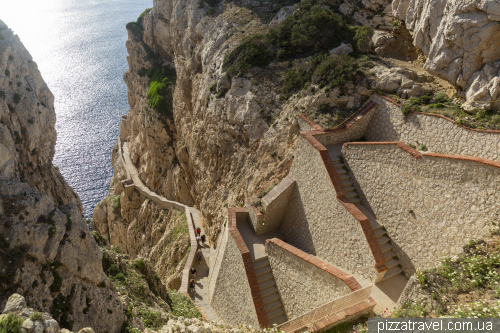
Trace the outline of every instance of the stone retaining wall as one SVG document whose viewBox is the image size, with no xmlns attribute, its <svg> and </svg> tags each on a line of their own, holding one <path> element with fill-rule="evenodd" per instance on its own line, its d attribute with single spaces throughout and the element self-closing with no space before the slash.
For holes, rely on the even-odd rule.
<svg viewBox="0 0 500 333">
<path fill-rule="evenodd" d="M 477 130 L 458 125 L 450 119 L 439 115 L 424 113 L 414 113 L 406 116 L 402 114 L 400 105 L 394 102 L 389 98 L 375 94 L 370 99 L 378 104 L 366 133 L 367 141 L 400 141 L 414 144 L 418 147 L 423 144 L 432 152 L 450 154 L 479 157 L 500 161 L 500 131 Z"/>
<path fill-rule="evenodd" d="M 295 318 L 307 312 L 331 301 L 339 297 L 361 288 L 358 282 L 350 275 L 276 238 L 266 241 L 266 249 L 271 268 L 288 317 Z"/>
<path fill-rule="evenodd" d="M 209 282 L 209 285 L 213 283 L 213 288 L 210 301 L 212 308 L 225 323 L 234 325 L 245 324 L 255 327 L 267 327 L 268 323 L 267 318 L 257 282 L 250 253 L 237 229 L 237 223 L 247 223 L 248 215 L 248 211 L 244 208 L 228 208 L 228 233 L 227 240 L 219 268 L 215 271 L 210 271 L 209 280 L 216 273 L 215 282 Z M 225 245 L 221 245 L 221 250 Z"/>
<path fill-rule="evenodd" d="M 416 269 L 436 266 L 440 261 L 440 256 L 457 254 L 468 240 L 482 236 L 491 228 L 492 222 L 500 223 L 500 162 L 478 158 L 430 153 L 421 154 L 403 143 L 349 143 L 344 145 L 342 152 L 352 178 L 364 205 L 371 208 L 378 220 L 387 230 L 405 272 L 410 275 L 414 273 Z"/>
<path fill-rule="evenodd" d="M 292 193 L 280 229 L 289 243 L 295 244 L 305 251 L 312 253 L 336 266 L 361 275 L 374 281 L 380 279 L 379 273 L 384 273 L 387 269 L 384 264 L 384 258 L 368 220 L 345 196 L 345 191 L 331 161 L 328 170 L 325 164 L 330 158 L 327 151 L 319 142 L 315 141 L 314 146 L 303 134 L 299 139 L 297 153 L 290 174 L 297 183 Z M 313 142 L 314 138 L 308 137 Z"/>
<path fill-rule="evenodd" d="M 279 227 L 295 183 L 294 179 L 289 174 L 266 195 L 260 200 L 265 213 L 261 212 L 249 202 L 247 202 L 247 206 L 252 226 L 256 234 L 262 234 L 276 229 Z"/>
</svg>

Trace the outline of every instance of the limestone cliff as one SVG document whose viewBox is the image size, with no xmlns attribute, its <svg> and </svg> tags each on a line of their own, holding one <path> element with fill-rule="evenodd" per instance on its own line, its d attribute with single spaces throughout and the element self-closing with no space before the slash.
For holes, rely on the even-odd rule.
<svg viewBox="0 0 500 333">
<path fill-rule="evenodd" d="M 462 94 L 469 100 L 491 101 L 500 99 L 500 4 L 497 0 L 473 0 L 469 1 L 453 0 L 393 0 L 392 5 L 393 16 L 404 21 L 413 38 L 413 44 L 421 50 L 426 58 L 424 68 L 430 73 L 445 79 L 453 85 L 462 89 Z"/>
<path fill-rule="evenodd" d="M 82 211 L 82 205 L 78 196 L 66 182 L 57 168 L 52 163 L 55 150 L 56 136 L 55 126 L 54 98 L 43 79 L 36 64 L 17 36 L 0 20 L 0 179 L 10 179 L 25 182 L 31 187 L 49 195 L 59 207 L 74 202 Z"/>
<path fill-rule="evenodd" d="M 0 268 L 0 308 L 4 307 L 9 296 L 15 292 L 24 296 L 31 307 L 38 311 L 49 312 L 65 328 L 76 330 L 90 326 L 100 332 L 119 332 L 124 321 L 123 306 L 112 284 L 104 274 L 101 261 L 103 255 L 88 231 L 88 226 L 82 215 L 82 206 L 80 200 L 52 163 L 56 138 L 54 126 L 55 120 L 53 97 L 31 57 L 18 38 L 0 20 Z"/>
</svg>

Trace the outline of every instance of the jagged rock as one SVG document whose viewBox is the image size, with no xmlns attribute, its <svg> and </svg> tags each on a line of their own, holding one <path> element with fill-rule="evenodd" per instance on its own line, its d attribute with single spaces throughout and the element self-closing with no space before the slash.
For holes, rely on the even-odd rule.
<svg viewBox="0 0 500 333">
<path fill-rule="evenodd" d="M 23 45 L 17 35 L 0 23 L 0 29 L 3 37 L 0 41 L 0 89 L 5 95 L 0 98 L 0 160 L 0 179 L 13 179 L 18 181 L 23 180 L 32 187 L 46 193 L 59 206 L 75 202 L 81 213 L 82 205 L 78 196 L 66 182 L 57 168 L 52 165 L 56 140 L 54 102 L 54 97 L 42 78 L 37 65 Z M 19 84 L 12 84 L 16 77 Z"/>
<path fill-rule="evenodd" d="M 375 48 L 375 52 L 378 54 L 382 54 L 386 45 L 390 43 L 395 41 L 395 37 L 390 33 L 385 31 L 379 30 L 374 30 L 374 33 L 372 37 L 372 43 Z"/>
<path fill-rule="evenodd" d="M 342 43 L 341 45 L 329 51 L 330 56 L 335 55 L 339 55 L 348 54 L 354 51 L 351 44 Z"/>
<path fill-rule="evenodd" d="M 141 318 L 137 317 L 134 317 L 131 322 L 130 324 L 131 326 L 132 327 L 141 331 L 141 332 L 144 331 L 145 327 L 144 323 Z"/>
<path fill-rule="evenodd" d="M 95 333 L 93 329 L 89 327 L 85 328 L 84 328 L 77 332 L 80 333 Z"/>
<path fill-rule="evenodd" d="M 498 93 L 498 86 L 500 51 L 500 2 L 493 0 L 476 1 L 420 0 L 393 0 L 392 7 L 394 16 L 406 22 L 406 26 L 413 37 L 413 44 L 419 48 L 427 58 L 424 67 L 429 73 L 439 76 L 454 85 L 463 88 L 463 94 L 469 101 L 474 100 L 486 101 L 495 99 Z"/>
<path fill-rule="evenodd" d="M 271 21 L 269 24 L 270 27 L 273 27 L 277 25 L 284 20 L 293 14 L 295 10 L 296 6 L 287 6 L 280 9 L 280 10 Z"/>
<path fill-rule="evenodd" d="M 18 294 L 14 294 L 9 297 L 9 298 L 7 302 L 3 311 L 3 313 L 7 314 L 8 313 L 18 313 L 20 312 L 27 307 L 26 302 L 24 297 Z"/>
</svg>

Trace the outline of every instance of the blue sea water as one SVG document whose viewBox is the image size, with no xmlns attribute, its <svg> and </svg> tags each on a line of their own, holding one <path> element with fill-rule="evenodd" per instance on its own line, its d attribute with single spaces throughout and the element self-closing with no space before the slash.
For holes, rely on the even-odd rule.
<svg viewBox="0 0 500 333">
<path fill-rule="evenodd" d="M 125 45 L 127 38 L 126 23 L 136 20 L 143 10 L 152 6 L 152 0 L 0 0 L 0 17 L 20 38 L 37 63 L 44 79 L 55 97 L 57 141 L 54 163 L 68 182 L 79 195 L 83 204 L 85 217 L 91 218 L 94 206 L 106 196 L 112 172 L 111 159 L 111 150 L 117 139 L 121 115 L 128 113 L 127 88 L 122 78 L 128 67 L 126 59 L 127 53 Z"/>
</svg>

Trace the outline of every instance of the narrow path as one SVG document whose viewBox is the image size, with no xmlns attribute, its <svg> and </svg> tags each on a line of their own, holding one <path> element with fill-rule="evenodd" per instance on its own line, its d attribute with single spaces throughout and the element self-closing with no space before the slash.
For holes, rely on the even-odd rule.
<svg viewBox="0 0 500 333">
<path fill-rule="evenodd" d="M 200 247 L 202 251 L 202 258 L 201 265 L 198 259 L 197 254 L 193 263 L 193 267 L 197 270 L 196 284 L 195 291 L 189 294 L 197 306 L 202 308 L 209 320 L 213 321 L 220 322 L 220 319 L 210 305 L 208 286 L 210 246 L 207 241 L 203 246 L 200 241 L 199 249 Z M 188 208 L 191 212 L 195 228 L 201 228 L 201 235 L 206 234 L 202 224 L 202 216 L 200 211 L 193 207 Z"/>
<path fill-rule="evenodd" d="M 200 265 L 197 254 L 195 257 L 192 265 L 197 271 L 195 293 L 188 293 L 196 305 L 201 308 L 210 321 L 220 322 L 220 320 L 210 305 L 208 298 L 208 281 L 209 267 L 208 263 L 210 247 L 207 242 L 204 246 L 198 245 L 197 249 L 201 247 L 203 255 L 203 259 Z M 127 170 L 129 173 L 133 183 L 149 196 L 164 201 L 173 203 L 180 207 L 187 207 L 192 217 L 195 230 L 198 226 L 201 230 L 201 234 L 206 234 L 202 225 L 202 216 L 200 211 L 193 207 L 189 207 L 185 205 L 175 202 L 173 202 L 157 194 L 144 185 L 142 181 L 139 177 L 138 171 L 130 157 L 128 142 L 122 142 L 122 155 L 124 159 Z"/>
</svg>

